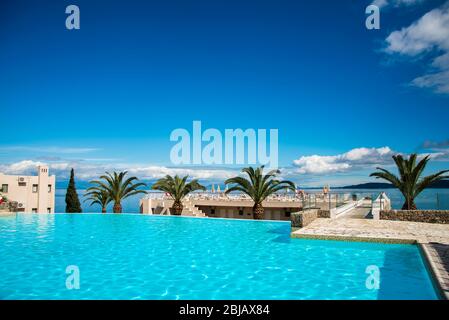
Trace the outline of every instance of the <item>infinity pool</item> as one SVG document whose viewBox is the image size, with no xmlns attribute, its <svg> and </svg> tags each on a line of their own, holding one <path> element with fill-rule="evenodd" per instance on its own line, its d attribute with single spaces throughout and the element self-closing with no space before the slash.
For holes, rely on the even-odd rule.
<svg viewBox="0 0 449 320">
<path fill-rule="evenodd" d="M 436 293 L 417 247 L 413 245 L 399 245 L 290 239 L 290 223 L 283 222 L 250 221 L 133 215 L 69 214 L 19 214 L 0 218 L 0 299 L 437 299 Z M 79 289 L 69 290 L 66 285 L 67 278 L 73 279 L 73 267 L 79 269 Z M 378 290 L 370 275 L 366 270 L 378 270 L 380 276 Z"/>
</svg>

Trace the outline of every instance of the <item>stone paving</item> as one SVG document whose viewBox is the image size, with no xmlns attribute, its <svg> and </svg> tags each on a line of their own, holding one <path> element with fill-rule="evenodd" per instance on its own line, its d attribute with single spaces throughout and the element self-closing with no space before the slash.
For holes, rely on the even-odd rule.
<svg viewBox="0 0 449 320">
<path fill-rule="evenodd" d="M 439 283 L 440 289 L 447 300 L 449 300 L 449 244 L 435 243 L 431 243 L 421 244 L 424 250 L 435 277 Z"/>
<path fill-rule="evenodd" d="M 354 219 L 365 219 L 367 215 L 371 212 L 371 207 L 357 207 L 348 212 L 336 217 L 338 219 L 345 219 L 349 218 Z"/>
<path fill-rule="evenodd" d="M 399 243 L 424 243 L 435 242 L 449 244 L 449 225 L 445 224 L 437 224 L 380 220 L 362 219 L 334 219 L 318 218 L 307 226 L 293 232 L 291 237 L 306 238 L 314 238 L 344 240 L 361 241 L 369 241 Z"/>
<path fill-rule="evenodd" d="M 438 282 L 443 298 L 449 299 L 449 224 L 437 224 L 413 222 L 361 219 L 334 219 L 318 218 L 305 227 L 292 232 L 292 237 L 297 238 L 322 239 L 348 241 L 361 241 L 395 243 L 414 243 L 419 244 L 425 255 L 431 267 L 431 270 Z"/>
</svg>

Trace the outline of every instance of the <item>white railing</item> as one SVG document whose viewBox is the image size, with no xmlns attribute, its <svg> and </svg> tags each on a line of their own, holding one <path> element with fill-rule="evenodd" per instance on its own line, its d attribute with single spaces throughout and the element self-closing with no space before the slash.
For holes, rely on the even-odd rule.
<svg viewBox="0 0 449 320">
<path fill-rule="evenodd" d="M 380 219 L 380 211 L 383 210 L 387 210 L 391 209 L 391 201 L 385 192 L 381 192 L 377 198 L 372 202 L 372 209 L 371 214 L 372 212 L 373 219 L 378 220 Z"/>
<path fill-rule="evenodd" d="M 223 192 L 194 192 L 185 197 L 190 200 L 212 200 L 227 201 L 242 200 L 246 200 L 250 201 L 252 199 L 250 197 L 244 194 L 239 193 L 227 194 Z M 292 193 L 282 193 L 269 196 L 266 200 L 272 202 L 300 201 L 301 199 L 299 196 Z M 148 192 L 143 199 L 172 200 L 171 196 L 163 192 Z"/>
<path fill-rule="evenodd" d="M 342 192 L 338 193 L 331 193 L 325 194 L 317 192 L 304 193 L 300 194 L 295 194 L 291 192 L 287 193 L 280 193 L 269 196 L 265 201 L 270 202 L 301 202 L 304 208 L 313 207 L 318 207 L 336 212 L 348 211 L 345 209 L 359 203 L 360 200 L 367 199 L 374 199 L 373 195 L 369 193 L 346 193 Z M 199 192 L 193 192 L 186 197 L 186 200 L 199 201 L 252 201 L 250 197 L 245 194 L 239 193 L 233 193 L 227 194 L 224 192 L 219 192 L 201 191 Z M 373 208 L 378 208 L 379 212 L 381 209 L 390 208 L 390 200 L 385 193 L 382 192 L 373 202 Z M 142 199 L 161 200 L 173 200 L 170 195 L 160 191 L 149 191 Z"/>
</svg>

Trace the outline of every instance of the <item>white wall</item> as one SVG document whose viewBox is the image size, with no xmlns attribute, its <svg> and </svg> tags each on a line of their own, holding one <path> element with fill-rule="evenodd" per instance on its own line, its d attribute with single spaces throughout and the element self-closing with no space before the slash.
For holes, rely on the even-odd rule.
<svg viewBox="0 0 449 320">
<path fill-rule="evenodd" d="M 0 172 L 0 189 L 3 184 L 8 185 L 8 192 L 2 192 L 3 195 L 7 197 L 10 202 L 15 201 L 22 205 L 17 208 L 21 211 L 26 212 L 32 212 L 34 208 L 38 213 L 47 213 L 50 208 L 50 213 L 54 213 L 55 203 L 55 175 L 49 176 L 48 173 L 48 167 L 42 166 L 38 168 L 38 176 L 5 175 Z M 33 193 L 33 185 L 37 185 L 37 190 Z M 48 192 L 48 185 L 51 185 L 51 192 Z"/>
</svg>

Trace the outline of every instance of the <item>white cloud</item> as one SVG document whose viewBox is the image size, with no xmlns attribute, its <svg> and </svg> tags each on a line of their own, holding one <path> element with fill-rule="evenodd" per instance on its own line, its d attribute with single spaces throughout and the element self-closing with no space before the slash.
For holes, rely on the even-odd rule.
<svg viewBox="0 0 449 320">
<path fill-rule="evenodd" d="M 158 179 L 168 174 L 173 175 L 188 175 L 193 178 L 209 180 L 217 179 L 224 180 L 239 174 L 239 170 L 208 168 L 174 168 L 162 166 L 127 164 L 103 164 L 91 163 L 84 161 L 62 161 L 58 162 L 52 162 L 47 164 L 50 169 L 50 174 L 54 174 L 59 178 L 67 178 L 71 168 L 75 168 L 77 179 L 88 180 L 98 177 L 106 172 L 104 171 L 125 170 L 141 179 Z M 44 164 L 42 161 L 24 160 L 15 163 L 7 164 L 0 164 L 0 172 L 7 174 L 24 175 L 36 175 L 36 166 Z"/>
<path fill-rule="evenodd" d="M 338 163 L 336 160 L 336 156 L 323 156 L 313 155 L 311 156 L 304 156 L 297 160 L 294 160 L 294 165 L 299 167 L 297 172 L 303 174 L 309 173 L 314 174 L 337 172 L 345 171 L 351 167 L 351 165 L 347 163 Z"/>
<path fill-rule="evenodd" d="M 427 13 L 409 26 L 393 32 L 386 38 L 387 45 L 386 52 L 390 54 L 396 54 L 413 57 L 420 57 L 429 54 L 437 55 L 429 66 L 429 72 L 422 76 L 415 78 L 411 83 L 412 85 L 423 88 L 430 88 L 439 93 L 445 93 L 449 94 L 449 0 L 445 5 L 440 8 L 434 9 Z"/>
<path fill-rule="evenodd" d="M 58 154 L 74 154 L 87 153 L 100 150 L 96 148 L 74 147 L 68 147 L 46 146 L 42 146 L 38 147 L 30 146 L 7 146 L 5 147 L 0 147 L 0 151 L 31 152 L 49 153 Z"/>
<path fill-rule="evenodd" d="M 438 8 L 427 13 L 418 20 L 409 26 L 393 32 L 388 36 L 386 40 L 388 44 L 387 51 L 393 53 L 398 53 L 415 56 L 416 55 L 437 48 L 444 50 L 449 50 L 449 8 Z"/>
<path fill-rule="evenodd" d="M 434 141 L 428 140 L 421 144 L 422 145 L 418 147 L 421 149 L 426 149 L 434 151 L 448 150 L 449 148 L 449 139 L 441 141 Z"/>
<path fill-rule="evenodd" d="M 412 84 L 418 87 L 425 88 L 433 88 L 435 92 L 445 94 L 449 94 L 449 68 L 448 70 L 431 74 L 426 75 L 416 78 L 412 82 Z"/>
<path fill-rule="evenodd" d="M 406 5 L 413 5 L 425 1 L 423 0 L 374 0 L 372 4 L 377 6 L 380 8 L 385 7 L 389 5 L 397 6 Z"/>
<path fill-rule="evenodd" d="M 301 174 L 320 174 L 342 172 L 355 168 L 367 167 L 375 165 L 384 164 L 391 162 L 391 158 L 395 153 L 388 147 L 384 147 L 380 148 L 356 148 L 342 154 L 327 156 L 311 155 L 313 156 L 304 156 L 292 162 L 297 168 L 298 166 L 297 172 Z"/>
<path fill-rule="evenodd" d="M 71 167 L 75 169 L 75 173 L 78 180 L 93 180 L 108 171 L 126 171 L 140 179 L 153 180 L 169 175 L 188 175 L 192 178 L 214 182 L 222 182 L 227 179 L 242 174 L 240 168 L 185 167 L 171 167 L 147 164 L 103 163 L 75 160 L 65 160 L 45 162 L 30 160 L 25 160 L 12 163 L 0 164 L 0 172 L 5 174 L 22 175 L 36 175 L 38 165 L 48 164 L 51 174 L 56 176 L 58 181 L 67 180 L 69 176 Z M 332 176 L 327 176 L 325 181 L 336 181 L 335 185 L 340 179 L 347 179 L 361 173 L 365 169 L 369 169 L 379 166 L 386 166 L 394 164 L 391 157 L 396 153 L 387 146 L 379 148 L 356 148 L 337 155 L 315 155 L 303 156 L 293 162 L 293 167 L 281 168 L 280 179 L 289 179 L 297 182 L 302 185 L 308 181 L 313 184 L 320 180 L 323 174 L 336 174 Z M 442 161 L 449 161 L 449 150 L 446 146 L 446 142 L 425 142 L 427 147 L 433 147 L 438 146 L 438 148 L 427 148 L 430 152 L 423 152 L 420 157 L 429 154 L 433 160 Z"/>
<path fill-rule="evenodd" d="M 215 169 L 183 168 L 175 168 L 160 166 L 140 166 L 136 167 L 131 167 L 127 169 L 131 173 L 147 179 L 155 179 L 164 177 L 166 175 L 176 175 L 183 176 L 188 175 L 193 178 L 209 180 L 210 179 L 222 179 L 224 180 L 235 176 L 239 174 L 239 170 L 221 169 Z"/>
<path fill-rule="evenodd" d="M 358 170 L 371 169 L 380 166 L 386 166 L 393 165 L 392 155 L 399 154 L 388 147 L 382 147 L 380 148 L 356 148 L 342 154 L 327 156 L 314 155 L 308 156 L 303 156 L 298 159 L 293 161 L 293 165 L 297 167 L 294 172 L 304 175 L 314 175 L 338 173 L 349 172 L 353 173 Z M 418 154 L 418 159 L 428 155 L 435 161 L 449 161 L 449 149 L 440 149 Z M 290 176 L 293 172 L 289 172 Z"/>
<path fill-rule="evenodd" d="M 376 0 L 372 2 L 372 4 L 378 6 L 380 8 L 384 7 L 388 5 L 388 1 L 386 0 Z"/>
<path fill-rule="evenodd" d="M 32 168 L 33 168 L 35 172 L 38 165 L 43 165 L 44 163 L 37 161 L 28 160 L 25 160 L 7 165 L 0 165 L 0 172 L 4 173 L 15 174 L 23 174 L 27 172 Z"/>
</svg>

